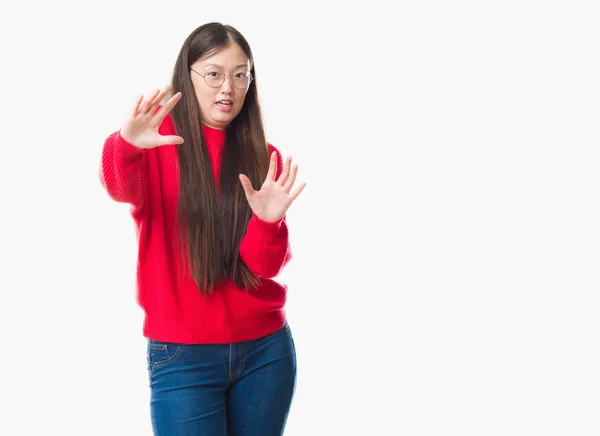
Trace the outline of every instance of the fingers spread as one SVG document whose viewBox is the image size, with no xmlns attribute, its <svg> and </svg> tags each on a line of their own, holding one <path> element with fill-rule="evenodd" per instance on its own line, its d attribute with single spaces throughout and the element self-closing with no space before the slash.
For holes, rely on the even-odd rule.
<svg viewBox="0 0 600 436">
<path fill-rule="evenodd" d="M 144 97 L 143 94 L 140 94 L 137 98 L 133 106 L 132 106 L 130 115 L 133 117 L 134 117 L 138 114 L 140 109 L 140 105 Z"/>
<path fill-rule="evenodd" d="M 288 179 L 290 172 L 290 168 L 292 160 L 291 156 L 288 156 L 285 161 L 284 168 L 278 180 L 278 182 L 282 185 L 284 185 Z"/>
<path fill-rule="evenodd" d="M 275 151 L 274 150 L 271 154 L 268 172 L 266 178 L 266 180 L 275 180 L 277 169 L 277 156 Z"/>
<path fill-rule="evenodd" d="M 148 111 L 151 106 L 151 104 L 154 100 L 157 95 L 158 95 L 159 91 L 160 90 L 156 89 L 149 95 L 149 97 L 142 102 L 139 112 L 141 115 L 145 115 Z"/>
<path fill-rule="evenodd" d="M 180 99 L 182 94 L 178 92 L 165 103 L 165 105 L 161 107 L 161 109 L 156 113 L 155 118 L 156 116 L 155 120 L 159 125 L 165 117 L 173 108 Z"/>
<path fill-rule="evenodd" d="M 297 163 L 296 165 L 295 163 L 292 169 L 291 174 L 284 186 L 285 192 L 288 193 L 290 192 L 293 185 L 294 185 L 297 173 L 298 167 Z"/>
<path fill-rule="evenodd" d="M 151 106 L 149 110 L 153 115 L 156 111 L 157 107 L 167 94 L 170 88 L 167 84 L 166 88 L 165 86 L 162 91 L 156 96 L 152 102 Z"/>
<path fill-rule="evenodd" d="M 293 202 L 299 195 L 302 191 L 306 185 L 306 183 L 302 183 L 299 187 L 294 190 L 292 194 L 290 194 L 289 199 Z"/>
</svg>

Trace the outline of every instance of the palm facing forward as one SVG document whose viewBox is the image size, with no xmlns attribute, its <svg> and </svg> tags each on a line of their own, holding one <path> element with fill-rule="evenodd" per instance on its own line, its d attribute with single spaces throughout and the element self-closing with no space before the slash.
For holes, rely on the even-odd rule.
<svg viewBox="0 0 600 436">
<path fill-rule="evenodd" d="M 268 222 L 276 222 L 282 219 L 290 206 L 307 184 L 303 183 L 292 192 L 291 191 L 295 181 L 298 167 L 297 165 L 291 166 L 291 157 L 287 157 L 282 173 L 276 181 L 277 163 L 277 157 L 274 150 L 271 154 L 268 172 L 265 180 L 260 189 L 256 192 L 247 176 L 240 174 L 240 180 L 244 189 L 247 200 L 253 212 L 260 220 Z"/>
</svg>

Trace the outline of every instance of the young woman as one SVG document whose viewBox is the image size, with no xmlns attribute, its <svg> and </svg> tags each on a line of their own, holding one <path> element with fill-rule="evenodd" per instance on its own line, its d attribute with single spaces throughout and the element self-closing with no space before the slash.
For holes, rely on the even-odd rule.
<svg viewBox="0 0 600 436">
<path fill-rule="evenodd" d="M 146 97 L 139 97 L 121 127 L 107 138 L 102 151 L 101 182 L 114 201 L 130 203 L 139 241 L 137 282 L 139 303 L 145 314 L 143 332 L 148 341 L 148 366 L 151 395 L 151 413 L 154 435 L 257 435 L 282 435 L 295 389 L 296 363 L 294 344 L 284 310 L 287 287 L 273 280 L 291 258 L 285 213 L 306 185 L 294 186 L 298 167 L 288 158 L 284 162 L 278 149 L 266 142 L 259 105 L 253 56 L 246 39 L 234 27 L 210 22 L 194 30 L 183 43 L 174 68 L 171 85 Z"/>
</svg>

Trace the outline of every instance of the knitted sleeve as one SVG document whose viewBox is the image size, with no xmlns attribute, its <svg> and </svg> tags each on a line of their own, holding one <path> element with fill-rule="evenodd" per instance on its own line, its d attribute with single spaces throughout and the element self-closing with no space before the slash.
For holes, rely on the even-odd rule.
<svg viewBox="0 0 600 436">
<path fill-rule="evenodd" d="M 261 220 L 253 213 L 251 218 L 248 223 L 246 233 L 241 242 L 240 249 L 240 255 L 243 261 L 255 276 L 265 278 L 272 278 L 279 274 L 283 268 L 291 259 L 292 255 L 289 243 L 288 233 L 288 229 L 285 216 L 280 220 L 276 222 L 266 222 Z M 283 168 L 283 162 L 281 154 L 276 148 L 269 144 L 269 155 L 273 150 L 277 155 L 277 170 L 276 177 L 279 177 Z"/>
<path fill-rule="evenodd" d="M 139 148 L 131 144 L 121 137 L 119 130 L 110 135 L 105 141 L 102 151 L 100 178 L 102 185 L 108 193 L 111 198 L 118 202 L 130 203 L 136 210 L 140 211 L 144 203 L 145 193 L 145 175 L 144 154 L 147 150 Z"/>
</svg>

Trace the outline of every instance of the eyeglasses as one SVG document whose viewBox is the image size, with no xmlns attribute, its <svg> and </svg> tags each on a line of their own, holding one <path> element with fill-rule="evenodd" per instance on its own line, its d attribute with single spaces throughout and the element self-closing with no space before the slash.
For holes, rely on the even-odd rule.
<svg viewBox="0 0 600 436">
<path fill-rule="evenodd" d="M 218 88 L 225 82 L 225 78 L 229 75 L 232 79 L 233 86 L 239 89 L 247 89 L 252 80 L 252 73 L 246 70 L 236 71 L 233 75 L 230 73 L 224 73 L 221 69 L 210 68 L 204 76 L 193 69 L 190 70 L 203 77 L 207 85 L 214 88 Z"/>
</svg>

